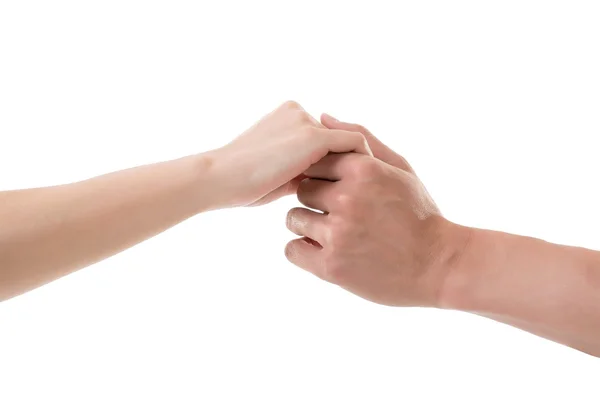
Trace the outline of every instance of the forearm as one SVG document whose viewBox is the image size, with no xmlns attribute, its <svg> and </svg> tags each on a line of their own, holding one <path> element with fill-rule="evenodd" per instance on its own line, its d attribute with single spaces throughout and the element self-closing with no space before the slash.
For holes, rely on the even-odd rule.
<svg viewBox="0 0 600 400">
<path fill-rule="evenodd" d="M 227 145 L 202 155 L 127 170 L 73 184 L 54 187 L 0 193 L 0 300 L 14 296 L 114 254 L 150 237 L 200 212 L 218 208 L 265 204 L 288 194 L 295 193 L 304 171 L 327 154 L 352 152 L 373 155 L 363 135 L 359 132 L 325 128 L 295 102 L 286 102 Z"/>
<path fill-rule="evenodd" d="M 600 357 L 600 253 L 586 249 L 552 244 L 541 240 L 485 230 L 473 230 L 467 247 L 450 272 L 444 289 L 443 306 L 479 314 L 507 323 Z"/>
<path fill-rule="evenodd" d="M 0 299 L 7 299 L 122 251 L 206 209 L 214 208 L 215 178 L 212 173 L 210 156 L 199 155 L 112 173 L 77 183 L 52 187 L 4 192 L 0 193 Z"/>
</svg>

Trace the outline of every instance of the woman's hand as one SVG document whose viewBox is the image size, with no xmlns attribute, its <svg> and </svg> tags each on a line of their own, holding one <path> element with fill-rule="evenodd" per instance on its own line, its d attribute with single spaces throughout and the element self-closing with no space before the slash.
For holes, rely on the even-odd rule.
<svg viewBox="0 0 600 400">
<path fill-rule="evenodd" d="M 302 173 L 329 153 L 339 153 L 354 152 L 373 155 L 362 133 L 336 129 L 327 129 L 312 117 L 296 102 L 288 101 L 269 114 L 229 144 L 211 153 L 211 168 L 220 178 L 216 208 L 266 204 L 288 194 L 295 193 L 299 183 L 303 177 Z"/>
<path fill-rule="evenodd" d="M 267 116 L 231 143 L 220 149 L 175 160 L 133 168 L 66 185 L 0 193 L 0 301 L 32 289 L 124 250 L 198 213 L 212 209 L 242 205 L 263 204 L 295 191 L 299 175 L 330 152 L 356 152 L 370 154 L 369 146 L 361 133 L 327 129 L 312 118 L 296 103 L 288 102 Z"/>
</svg>

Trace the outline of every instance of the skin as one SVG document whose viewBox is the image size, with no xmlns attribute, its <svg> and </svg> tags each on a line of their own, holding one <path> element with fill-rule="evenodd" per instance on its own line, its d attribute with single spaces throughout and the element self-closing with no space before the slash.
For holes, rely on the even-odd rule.
<svg viewBox="0 0 600 400">
<path fill-rule="evenodd" d="M 368 300 L 391 306 L 427 306 L 467 311 L 510 324 L 600 357 L 600 254 L 590 250 L 552 244 L 540 240 L 461 226 L 446 220 L 409 164 L 361 126 L 343 123 L 325 115 L 319 124 L 295 102 L 286 102 L 232 142 L 219 149 L 166 162 L 126 170 L 67 185 L 0 193 L 0 300 L 8 299 L 117 253 L 199 213 L 220 208 L 265 204 L 297 191 L 301 203 L 317 211 L 297 207 L 288 213 L 288 228 L 302 237 L 287 244 L 286 255 L 293 263 Z"/>
<path fill-rule="evenodd" d="M 286 247 L 286 255 L 291 262 L 323 279 L 338 285 L 368 300 L 390 306 L 422 306 L 467 311 L 512 325 L 596 356 L 600 356 L 600 253 L 585 249 L 552 244 L 537 239 L 465 227 L 446 220 L 407 161 L 383 144 L 362 126 L 340 122 L 325 114 L 320 121 L 328 128 L 361 132 L 367 139 L 375 158 L 357 154 L 330 154 L 308 169 L 298 189 L 298 198 L 307 208 L 294 208 L 288 213 L 287 227 L 302 238 L 291 241 Z"/>
<path fill-rule="evenodd" d="M 226 146 L 216 150 L 179 159 L 117 172 L 72 184 L 34 189 L 0 192 L 0 300 L 6 300 L 115 254 L 163 231 L 184 220 L 204 211 L 229 207 L 266 204 L 286 194 L 295 193 L 303 172 L 330 152 L 356 152 L 371 156 L 371 152 L 363 135 L 358 132 L 326 129 L 295 102 L 286 102 Z"/>
</svg>

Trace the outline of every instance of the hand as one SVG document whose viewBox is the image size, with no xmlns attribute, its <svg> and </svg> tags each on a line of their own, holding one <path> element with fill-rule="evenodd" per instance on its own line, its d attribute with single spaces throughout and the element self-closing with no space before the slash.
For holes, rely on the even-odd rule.
<svg viewBox="0 0 600 400">
<path fill-rule="evenodd" d="M 286 246 L 286 255 L 291 262 L 366 299 L 382 304 L 398 306 L 437 306 L 444 281 L 449 269 L 460 253 L 466 238 L 461 229 L 443 218 L 438 208 L 406 160 L 385 146 L 363 127 L 339 122 L 327 116 L 322 117 L 323 124 L 334 129 L 359 130 L 365 135 L 375 156 L 379 159 L 358 154 L 330 154 L 307 170 L 298 190 L 298 198 L 304 206 L 325 212 L 320 213 L 303 208 L 292 209 L 288 214 L 287 225 L 290 230 L 304 238 L 293 240 Z"/>
<path fill-rule="evenodd" d="M 326 128 L 313 118 L 296 102 L 286 102 L 268 115 L 228 145 L 214 152 L 218 154 L 214 158 L 215 168 L 219 169 L 225 177 L 221 183 L 220 191 L 222 200 L 220 206 L 225 207 L 265 204 L 285 195 L 295 193 L 304 171 L 329 153 L 357 152 L 366 155 L 372 155 L 364 136 L 358 132 Z"/>
</svg>

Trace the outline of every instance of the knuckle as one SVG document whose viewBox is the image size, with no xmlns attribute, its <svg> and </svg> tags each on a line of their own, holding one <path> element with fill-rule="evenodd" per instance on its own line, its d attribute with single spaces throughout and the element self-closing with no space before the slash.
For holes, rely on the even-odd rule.
<svg viewBox="0 0 600 400">
<path fill-rule="evenodd" d="M 323 242 L 328 244 L 331 243 L 334 237 L 334 231 L 330 224 L 324 224 L 321 228 L 321 233 L 323 238 Z"/>
<path fill-rule="evenodd" d="M 348 132 L 348 140 L 351 140 L 355 145 L 359 146 L 364 143 L 364 137 L 361 133 L 352 131 Z"/>
<path fill-rule="evenodd" d="M 366 149 L 371 151 L 371 155 L 372 154 L 372 150 L 370 148 L 369 142 L 368 142 L 367 138 L 363 135 L 361 135 L 362 146 Z"/>
<path fill-rule="evenodd" d="M 290 110 L 300 110 L 302 109 L 301 105 L 297 102 L 293 100 L 288 100 L 283 103 L 281 107 L 282 108 Z"/>
<path fill-rule="evenodd" d="M 351 210 L 355 208 L 356 204 L 356 198 L 351 193 L 345 192 L 340 192 L 342 193 L 337 193 L 334 200 L 338 207 L 343 210 Z"/>
<path fill-rule="evenodd" d="M 312 121 L 310 116 L 307 112 L 303 111 L 298 111 L 296 114 L 296 120 L 301 124 L 311 124 Z"/>
<path fill-rule="evenodd" d="M 305 199 L 305 196 L 309 194 L 311 191 L 311 182 L 310 178 L 306 178 L 299 183 L 297 191 L 297 196 L 299 200 Z"/>
<path fill-rule="evenodd" d="M 368 154 L 370 147 L 368 142 L 364 135 L 357 133 L 356 139 L 356 145 L 357 149 L 361 149 L 360 150 L 365 152 L 365 154 Z"/>
<path fill-rule="evenodd" d="M 307 205 L 308 203 L 308 193 L 306 190 L 302 190 L 302 186 L 301 186 L 297 193 L 297 198 L 300 203 L 304 205 Z"/>
<path fill-rule="evenodd" d="M 316 127 L 309 125 L 307 125 L 300 129 L 300 135 L 306 140 L 307 140 L 311 141 L 316 140 L 318 132 Z"/>
<path fill-rule="evenodd" d="M 372 178 L 378 174 L 380 170 L 380 166 L 376 159 L 369 157 L 362 157 L 359 159 L 357 159 L 353 166 L 353 171 L 356 177 L 361 178 Z"/>
</svg>

